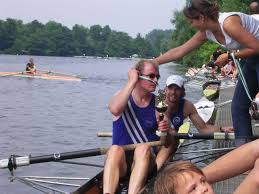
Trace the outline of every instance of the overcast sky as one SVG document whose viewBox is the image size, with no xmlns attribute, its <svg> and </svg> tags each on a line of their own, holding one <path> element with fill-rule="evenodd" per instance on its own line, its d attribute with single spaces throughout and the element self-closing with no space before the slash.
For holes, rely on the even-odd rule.
<svg viewBox="0 0 259 194">
<path fill-rule="evenodd" d="M 144 35 L 154 29 L 171 29 L 172 25 L 170 21 L 175 10 L 182 9 L 185 3 L 185 0 L 2 0 L 0 7 L 0 19 L 4 20 L 7 18 L 11 18 L 23 20 L 25 24 L 35 19 L 44 24 L 50 20 L 58 22 L 70 28 L 75 24 L 79 24 L 89 28 L 91 26 L 97 24 L 102 26 L 109 25 L 113 30 L 126 32 L 133 37 L 138 33 Z"/>
</svg>

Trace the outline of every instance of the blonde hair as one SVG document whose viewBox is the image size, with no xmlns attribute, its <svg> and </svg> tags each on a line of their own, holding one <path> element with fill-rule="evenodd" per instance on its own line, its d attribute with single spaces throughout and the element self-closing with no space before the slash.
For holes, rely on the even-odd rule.
<svg viewBox="0 0 259 194">
<path fill-rule="evenodd" d="M 179 175 L 183 175 L 183 173 L 188 173 L 193 174 L 191 173 L 196 173 L 200 175 L 205 176 L 201 170 L 198 167 L 191 163 L 186 161 L 180 161 L 171 164 L 167 166 L 157 175 L 156 180 L 154 186 L 154 193 L 157 194 L 177 194 L 176 191 L 176 189 L 179 183 L 178 181 L 179 179 Z"/>
</svg>

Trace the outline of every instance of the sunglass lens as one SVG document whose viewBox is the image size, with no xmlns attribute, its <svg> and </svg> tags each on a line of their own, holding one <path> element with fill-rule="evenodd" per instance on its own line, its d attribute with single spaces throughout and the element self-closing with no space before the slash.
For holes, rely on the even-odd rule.
<svg viewBox="0 0 259 194">
<path fill-rule="evenodd" d="M 156 77 L 158 80 L 160 77 L 159 73 L 158 75 L 154 74 L 150 74 L 149 76 L 152 80 L 153 79 Z"/>
</svg>

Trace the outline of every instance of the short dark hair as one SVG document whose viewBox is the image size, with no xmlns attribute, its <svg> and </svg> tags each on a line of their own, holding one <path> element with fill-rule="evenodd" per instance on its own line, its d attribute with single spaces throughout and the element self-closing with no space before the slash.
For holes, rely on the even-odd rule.
<svg viewBox="0 0 259 194">
<path fill-rule="evenodd" d="M 199 19 L 200 15 L 202 15 L 206 16 L 211 19 L 215 21 L 217 21 L 219 17 L 219 7 L 215 2 L 211 2 L 207 0 L 190 0 L 186 7 L 184 8 L 183 12 L 186 17 L 190 19 Z"/>
</svg>

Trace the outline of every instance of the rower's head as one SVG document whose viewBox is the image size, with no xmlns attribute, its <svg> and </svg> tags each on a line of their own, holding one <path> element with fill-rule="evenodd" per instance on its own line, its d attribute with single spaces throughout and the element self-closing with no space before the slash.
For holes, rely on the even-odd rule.
<svg viewBox="0 0 259 194">
<path fill-rule="evenodd" d="M 191 163 L 186 161 L 179 161 L 181 162 L 176 162 L 167 166 L 160 172 L 159 173 L 156 179 L 154 186 L 154 193 L 157 194 L 210 194 L 214 194 L 212 188 L 208 182 L 207 183 L 206 178 L 203 173 L 198 167 Z"/>
<path fill-rule="evenodd" d="M 178 101 L 185 96 L 185 91 L 184 84 L 185 80 L 179 75 L 172 75 L 168 77 L 166 81 L 166 86 L 165 90 L 166 94 L 166 98 L 168 102 L 176 102 Z"/>
<path fill-rule="evenodd" d="M 33 58 L 30 58 L 29 61 L 31 63 L 33 63 Z"/>
<path fill-rule="evenodd" d="M 259 2 L 255 1 L 254 1 L 250 3 L 249 8 L 250 14 L 259 14 Z"/>
<path fill-rule="evenodd" d="M 144 88 L 151 92 L 155 91 L 158 81 L 160 77 L 158 64 L 155 61 L 151 60 L 141 60 L 136 63 L 135 68 L 138 72 L 140 77 L 146 78 L 144 79 L 139 79 L 139 84 Z"/>
<path fill-rule="evenodd" d="M 190 22 L 191 26 L 199 30 L 203 31 L 207 29 L 207 22 L 210 21 L 217 22 L 217 21 L 219 17 L 219 8 L 217 4 L 213 2 L 206 0 L 191 0 L 186 4 L 188 5 L 184 8 L 183 12 L 188 21 Z"/>
</svg>

